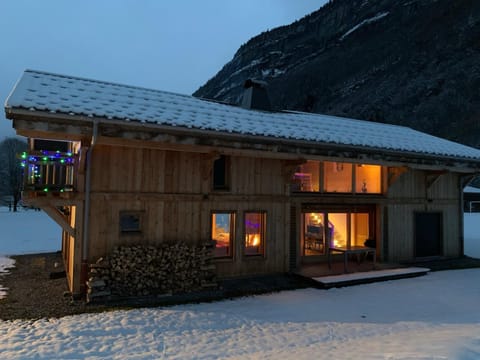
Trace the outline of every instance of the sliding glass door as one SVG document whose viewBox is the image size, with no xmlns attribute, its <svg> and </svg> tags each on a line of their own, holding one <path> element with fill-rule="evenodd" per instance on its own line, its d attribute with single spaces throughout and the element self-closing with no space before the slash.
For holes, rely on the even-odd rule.
<svg viewBox="0 0 480 360">
<path fill-rule="evenodd" d="M 373 239 L 374 224 L 373 226 L 374 214 L 373 209 L 364 209 L 360 210 L 354 209 L 326 209 L 302 213 L 302 222 L 301 245 L 303 256 L 313 256 L 326 255 L 327 251 L 329 247 L 339 247 L 364 246 L 366 239 Z"/>
</svg>

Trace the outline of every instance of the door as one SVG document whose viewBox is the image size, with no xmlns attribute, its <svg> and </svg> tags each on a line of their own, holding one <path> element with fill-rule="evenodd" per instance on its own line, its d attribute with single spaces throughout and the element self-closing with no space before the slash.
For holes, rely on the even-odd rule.
<svg viewBox="0 0 480 360">
<path fill-rule="evenodd" d="M 374 208 L 365 206 L 361 207 L 349 208 L 339 206 L 335 207 L 322 209 L 321 208 L 305 209 L 302 213 L 301 223 L 300 242 L 301 255 L 303 259 L 307 258 L 327 255 L 329 248 L 333 246 L 338 247 L 364 246 L 366 239 L 374 239 Z"/>
<path fill-rule="evenodd" d="M 423 257 L 438 256 L 442 255 L 442 213 L 432 212 L 420 212 L 415 214 L 415 257 Z"/>
</svg>

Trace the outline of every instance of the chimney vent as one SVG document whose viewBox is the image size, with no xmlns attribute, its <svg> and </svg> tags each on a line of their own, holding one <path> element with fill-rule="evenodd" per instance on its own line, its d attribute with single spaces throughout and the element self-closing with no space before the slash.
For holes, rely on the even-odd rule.
<svg viewBox="0 0 480 360">
<path fill-rule="evenodd" d="M 247 79 L 244 84 L 244 93 L 242 102 L 240 106 L 246 109 L 253 109 L 258 110 L 271 111 L 271 106 L 270 101 L 268 95 L 267 88 L 268 84 L 264 81 L 252 79 Z"/>
</svg>

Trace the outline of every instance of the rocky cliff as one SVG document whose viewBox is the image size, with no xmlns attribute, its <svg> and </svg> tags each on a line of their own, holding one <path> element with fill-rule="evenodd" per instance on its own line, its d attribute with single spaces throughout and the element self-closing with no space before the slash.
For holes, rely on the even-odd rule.
<svg viewBox="0 0 480 360">
<path fill-rule="evenodd" d="M 269 82 L 270 99 L 275 109 L 288 109 L 329 114 L 403 125 L 475 146 L 480 146 L 480 0 L 332 0 L 317 11 L 290 25 L 281 27 L 258 35 L 240 47 L 232 59 L 211 79 L 194 93 L 195 96 L 220 100 L 237 104 L 241 101 L 243 81 L 251 77 Z"/>
</svg>

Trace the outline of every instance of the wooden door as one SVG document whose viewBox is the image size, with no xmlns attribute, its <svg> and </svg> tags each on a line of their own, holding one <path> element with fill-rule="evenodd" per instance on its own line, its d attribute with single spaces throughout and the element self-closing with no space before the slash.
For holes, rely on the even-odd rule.
<svg viewBox="0 0 480 360">
<path fill-rule="evenodd" d="M 420 212 L 415 214 L 415 257 L 423 257 L 438 256 L 442 255 L 442 214 L 435 212 Z"/>
</svg>

